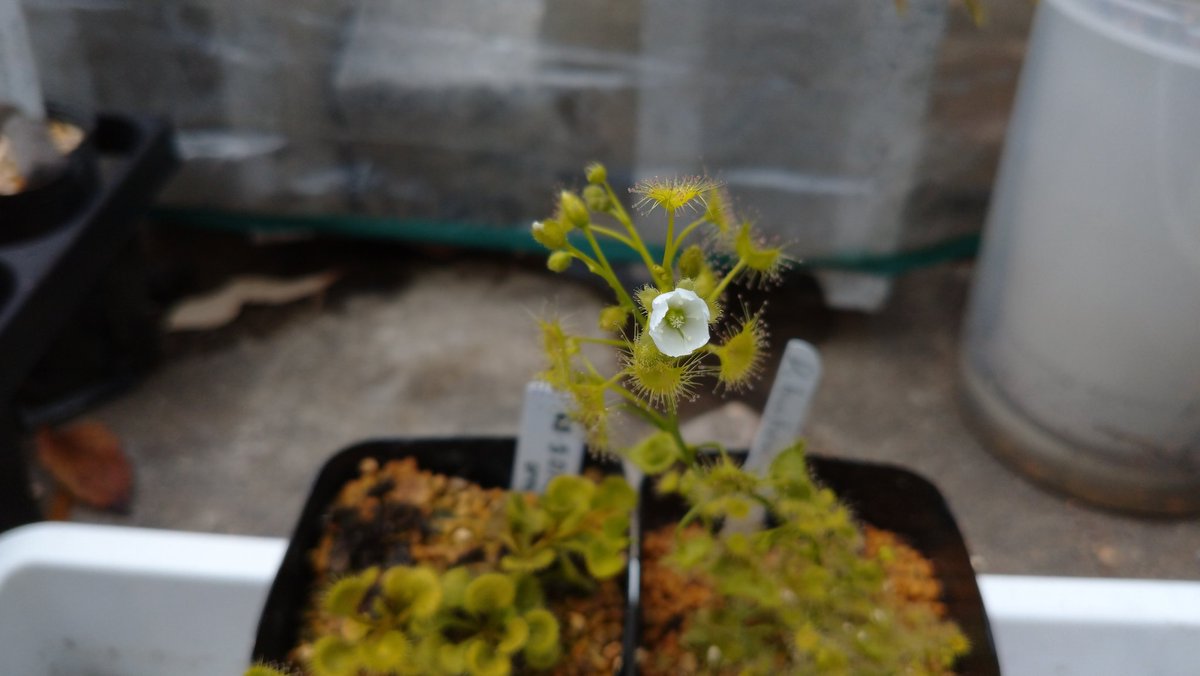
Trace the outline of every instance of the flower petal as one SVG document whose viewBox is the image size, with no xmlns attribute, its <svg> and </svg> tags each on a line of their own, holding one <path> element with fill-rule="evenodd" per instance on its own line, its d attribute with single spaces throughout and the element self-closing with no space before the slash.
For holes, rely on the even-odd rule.
<svg viewBox="0 0 1200 676">
<path fill-rule="evenodd" d="M 673 291 L 661 294 L 654 299 L 649 320 L 648 332 L 655 345 L 663 354 L 673 357 L 686 356 L 709 342 L 709 334 L 708 323 L 710 315 L 707 303 L 689 289 L 676 289 Z M 667 314 L 672 309 L 683 313 L 683 326 L 670 326 L 666 320 Z"/>
</svg>

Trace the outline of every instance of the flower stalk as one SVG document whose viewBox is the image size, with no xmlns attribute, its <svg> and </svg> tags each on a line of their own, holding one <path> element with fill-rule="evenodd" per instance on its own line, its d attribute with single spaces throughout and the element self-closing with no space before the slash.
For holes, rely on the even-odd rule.
<svg viewBox="0 0 1200 676">
<path fill-rule="evenodd" d="M 721 373 L 747 371 L 720 367 L 723 353 L 712 343 L 718 329 L 720 298 L 751 262 L 740 258 L 718 282 L 706 258 L 719 252 L 705 252 L 694 245 L 683 250 L 685 240 L 706 227 L 715 235 L 709 240 L 726 247 L 727 253 L 740 254 L 728 236 L 727 210 L 720 186 L 712 179 L 692 177 L 644 181 L 634 188 L 638 205 L 647 215 L 661 208 L 666 220 L 666 237 L 661 262 L 655 261 L 634 219 L 613 190 L 603 165 L 593 164 L 586 171 L 589 184 L 582 199 L 569 190 L 560 193 L 558 211 L 552 218 L 534 223 L 534 237 L 551 251 L 548 268 L 563 271 L 564 255 L 581 262 L 613 290 L 618 305 L 606 308 L 597 324 L 618 337 L 597 339 L 571 334 L 568 340 L 546 345 L 552 371 L 547 379 L 572 395 L 575 419 L 590 422 L 591 444 L 606 451 L 608 422 L 615 410 L 594 393 L 596 387 L 617 399 L 629 410 L 669 435 L 681 458 L 693 459 L 696 451 L 684 441 L 680 428 L 678 402 L 691 399 L 699 378 L 717 373 L 717 384 L 729 387 L 736 383 L 721 383 Z M 634 251 L 642 261 L 655 286 L 633 293 L 625 288 L 597 240 L 604 236 Z M 622 356 L 623 367 L 610 377 L 601 374 L 571 346 L 584 342 L 615 347 Z M 586 252 L 559 236 L 561 228 L 578 229 L 588 244 Z M 678 213 L 687 209 L 701 213 L 676 232 Z M 750 351 L 764 349 L 763 341 L 750 341 Z M 750 362 L 759 363 L 758 355 L 749 355 Z M 748 359 L 741 348 L 738 359 Z M 703 362 L 716 360 L 715 366 Z"/>
<path fill-rule="evenodd" d="M 812 482 L 801 444 L 781 453 L 766 472 L 743 470 L 720 443 L 689 444 L 681 432 L 680 409 L 703 380 L 714 381 L 714 389 L 732 393 L 745 389 L 761 374 L 768 337 L 762 311 L 744 308 L 740 316 L 726 317 L 724 298 L 734 284 L 776 282 L 789 261 L 781 247 L 767 244 L 751 223 L 736 219 L 718 183 L 706 178 L 655 179 L 635 185 L 636 207 L 647 218 L 662 209 L 666 235 L 661 261 L 656 263 L 631 217 L 610 186 L 601 164 L 588 167 L 583 201 L 563 193 L 559 214 L 547 222 L 568 222 L 583 231 L 594 255 L 554 245 L 554 230 L 536 226 L 534 234 L 555 256 L 565 249 L 613 288 L 618 304 L 603 309 L 598 324 L 609 336 L 594 338 L 561 331 L 545 341 L 550 368 L 542 377 L 570 395 L 573 417 L 586 428 L 592 449 L 618 452 L 656 480 L 658 491 L 681 495 L 689 508 L 677 531 L 673 564 L 709 583 L 721 601 L 694 618 L 683 642 L 716 673 L 943 673 L 967 647 L 957 627 L 933 617 L 888 605 L 881 559 L 864 555 L 860 529 L 830 492 Z M 636 251 L 653 283 L 636 290 L 625 289 L 597 243 L 598 234 Z M 630 448 L 611 448 L 612 416 L 623 411 L 645 421 L 655 430 Z M 578 351 L 580 343 L 615 348 L 620 366 L 606 375 Z M 757 510 L 770 516 L 771 522 L 751 525 L 751 531 L 719 528 L 722 523 L 745 521 Z M 701 214 L 678 230 L 678 214 L 687 209 Z M 715 271 L 717 257 L 733 261 L 723 275 Z M 684 242 L 707 230 L 703 246 Z"/>
</svg>

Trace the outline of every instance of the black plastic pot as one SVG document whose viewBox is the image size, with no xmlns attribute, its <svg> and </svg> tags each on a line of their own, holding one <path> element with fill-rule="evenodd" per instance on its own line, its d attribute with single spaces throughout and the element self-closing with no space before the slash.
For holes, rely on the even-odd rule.
<svg viewBox="0 0 1200 676">
<path fill-rule="evenodd" d="M 79 145 L 65 156 L 62 168 L 55 175 L 16 194 L 0 196 L 0 244 L 9 244 L 22 241 L 45 234 L 69 222 L 70 217 L 80 210 L 99 189 L 98 154 L 95 141 L 95 118 L 52 105 L 48 109 L 48 118 L 68 123 L 81 129 L 83 138 Z"/>
<path fill-rule="evenodd" d="M 269 592 L 259 623 L 252 659 L 274 663 L 283 663 L 300 638 L 299 633 L 314 581 L 314 573 L 308 555 L 317 545 L 322 535 L 325 515 L 345 484 L 359 476 L 359 465 L 364 459 L 373 458 L 384 464 L 389 460 L 415 457 L 421 469 L 463 478 L 487 488 L 508 487 L 515 455 L 515 441 L 510 438 L 463 438 L 459 439 L 384 439 L 362 442 L 337 453 L 322 468 L 309 494 L 277 575 Z M 589 458 L 587 464 L 608 472 L 620 472 L 619 466 L 612 462 L 599 462 Z M 627 630 L 625 640 L 626 656 L 632 655 L 632 634 Z M 632 674 L 632 659 L 626 659 L 622 674 Z M 627 618 L 635 614 L 629 609 Z"/>
<path fill-rule="evenodd" d="M 960 659 L 955 671 L 962 676 L 1000 676 L 999 663 L 977 581 L 964 540 L 942 495 L 932 483 L 909 470 L 893 466 L 808 455 L 809 466 L 819 483 L 833 490 L 860 520 L 875 527 L 895 533 L 930 560 L 943 589 L 943 599 L 949 618 L 956 622 L 971 643 L 971 652 Z M 656 495 L 648 481 L 642 485 L 640 523 L 644 533 L 678 521 L 686 511 L 681 499 Z"/>
<path fill-rule="evenodd" d="M 976 579 L 963 538 L 941 494 L 931 483 L 908 470 L 892 466 L 810 456 L 810 466 L 819 481 L 833 490 L 864 522 L 898 534 L 933 563 L 942 588 L 948 613 L 971 641 L 972 650 L 956 667 L 963 676 L 999 676 L 998 661 Z M 515 441 L 507 438 L 468 438 L 460 439 L 385 439 L 363 442 L 339 452 L 326 463 L 316 479 L 266 601 L 251 659 L 282 663 L 296 644 L 314 578 L 308 555 L 321 539 L 324 516 L 343 485 L 359 476 L 359 465 L 366 457 L 385 461 L 415 456 L 422 469 L 468 479 L 486 487 L 507 487 L 515 454 Z M 679 501 L 655 496 L 646 484 L 642 486 L 642 506 L 630 538 L 678 520 L 684 511 Z M 626 617 L 623 676 L 635 675 L 638 608 L 631 608 Z M 631 564 L 629 585 L 639 586 L 639 566 Z M 616 463 L 595 463 L 607 471 L 619 471 Z M 634 544 L 634 558 L 641 546 Z"/>
</svg>

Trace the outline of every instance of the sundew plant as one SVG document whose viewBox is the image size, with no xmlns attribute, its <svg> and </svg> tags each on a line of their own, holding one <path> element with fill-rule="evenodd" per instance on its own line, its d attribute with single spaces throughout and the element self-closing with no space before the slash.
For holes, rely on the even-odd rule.
<svg viewBox="0 0 1200 676">
<path fill-rule="evenodd" d="M 386 567 L 374 566 L 338 578 L 321 591 L 318 602 L 309 614 L 316 633 L 297 657 L 304 675 L 315 676 L 504 676 L 514 673 L 547 672 L 563 659 L 559 620 L 547 603 L 552 595 L 592 593 L 600 581 L 613 579 L 625 569 L 629 517 L 637 498 L 625 480 L 615 475 L 596 482 L 582 476 L 562 475 L 551 480 L 543 494 L 511 492 L 499 517 L 494 547 L 482 547 L 446 568 L 414 562 Z M 292 676 L 291 668 L 260 664 L 251 667 L 243 676 Z"/>
<path fill-rule="evenodd" d="M 591 448 L 610 451 L 613 414 L 623 409 L 647 421 L 675 443 L 654 447 L 667 455 L 648 458 L 636 449 L 634 460 L 657 468 L 678 460 L 694 464 L 699 447 L 686 445 L 679 432 L 679 404 L 692 400 L 704 379 L 713 378 L 718 387 L 736 391 L 748 387 L 761 371 L 767 334 L 760 312 L 744 308 L 729 316 L 723 298 L 733 282 L 769 282 L 777 279 L 788 261 L 781 248 L 764 245 L 748 222 L 738 222 L 721 187 L 711 179 L 693 177 L 645 181 L 634 188 L 635 207 L 647 215 L 661 211 L 666 221 L 666 240 L 661 255 L 654 255 L 609 183 L 603 166 L 595 163 L 586 169 L 588 184 L 581 195 L 563 190 L 554 216 L 532 224 L 533 238 L 551 250 L 547 267 L 560 273 L 577 261 L 606 282 L 614 293 L 616 302 L 600 311 L 599 326 L 610 336 L 599 338 L 569 333 L 560 320 L 541 321 L 542 340 L 550 366 L 540 377 L 573 400 L 573 415 L 586 428 Z M 645 266 L 653 283 L 626 290 L 605 254 L 600 239 L 612 240 L 633 250 Z M 614 373 L 602 373 L 580 348 L 587 344 L 600 344 L 616 349 L 621 367 Z M 715 263 L 713 253 L 725 253 L 732 262 L 723 269 Z"/>
<path fill-rule="evenodd" d="M 962 633 L 928 606 L 905 604 L 890 586 L 885 571 L 893 553 L 887 546 L 868 556 L 861 529 L 832 493 L 812 482 L 801 444 L 781 452 L 763 473 L 742 469 L 718 442 L 688 443 L 680 432 L 680 406 L 692 400 L 701 387 L 734 392 L 749 387 L 762 370 L 768 340 L 761 309 L 729 307 L 728 292 L 736 284 L 770 284 L 778 279 L 789 261 L 782 248 L 767 244 L 749 221 L 738 220 L 722 187 L 711 179 L 695 177 L 648 180 L 631 189 L 638 217 L 666 219 L 666 236 L 660 254 L 648 247 L 633 216 L 612 189 L 603 166 L 594 163 L 586 169 L 587 186 L 580 192 L 561 191 L 554 215 L 532 225 L 532 236 L 549 250 L 548 267 L 558 273 L 577 263 L 602 279 L 613 291 L 615 302 L 599 312 L 600 338 L 573 333 L 560 320 L 544 319 L 539 324 L 548 365 L 541 377 L 569 398 L 571 414 L 586 430 L 591 448 L 624 456 L 653 478 L 660 492 L 679 494 L 687 503 L 671 562 L 687 574 L 704 576 L 716 592 L 717 601 L 694 618 L 685 640 L 707 674 L 825 673 L 866 674 L 946 674 L 968 646 Z M 605 255 L 604 239 L 629 248 L 644 265 L 650 284 L 627 289 Z M 629 448 L 617 448 L 612 429 L 621 412 L 647 421 L 654 431 Z M 584 351 L 586 345 L 600 345 L 616 351 L 616 370 L 603 371 Z"/>
</svg>

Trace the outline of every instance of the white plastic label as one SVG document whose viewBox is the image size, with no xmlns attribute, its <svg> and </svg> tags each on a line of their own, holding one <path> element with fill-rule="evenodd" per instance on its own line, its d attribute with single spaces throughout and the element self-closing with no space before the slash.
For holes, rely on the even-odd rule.
<svg viewBox="0 0 1200 676">
<path fill-rule="evenodd" d="M 44 106 L 34 58 L 19 0 L 0 0 L 0 106 L 7 105 L 14 107 L 26 116 L 38 120 L 43 119 L 45 115 Z"/>
<path fill-rule="evenodd" d="M 585 447 L 585 438 L 581 427 L 569 418 L 563 396 L 544 382 L 530 382 L 526 387 L 517 446 L 510 487 L 515 490 L 542 492 L 553 477 L 563 474 L 576 474 L 581 471 Z"/>
<path fill-rule="evenodd" d="M 802 340 L 793 339 L 788 342 L 777 374 L 769 395 L 760 425 L 745 465 L 749 470 L 761 470 L 767 468 L 778 453 L 792 445 L 799 437 L 821 374 L 820 356 L 812 345 Z"/>
</svg>

